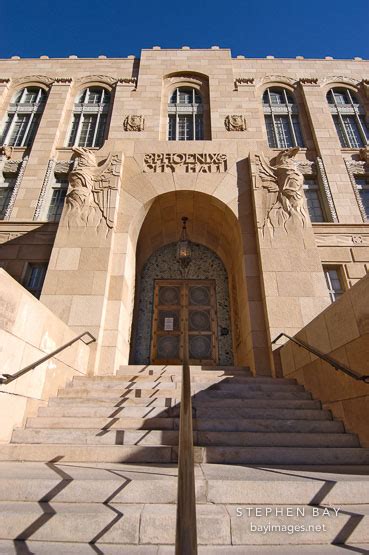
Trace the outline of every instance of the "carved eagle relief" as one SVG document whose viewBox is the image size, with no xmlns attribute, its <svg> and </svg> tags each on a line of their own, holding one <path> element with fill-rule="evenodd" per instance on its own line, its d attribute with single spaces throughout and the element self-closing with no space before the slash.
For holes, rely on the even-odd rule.
<svg viewBox="0 0 369 555">
<path fill-rule="evenodd" d="M 75 147 L 73 149 L 76 158 L 76 162 L 75 166 L 69 175 L 69 181 L 71 190 L 66 197 L 67 216 L 68 228 L 72 223 L 76 224 L 93 225 L 97 227 L 104 221 L 109 230 L 113 227 L 112 198 L 112 192 L 118 188 L 115 180 L 112 179 L 113 176 L 119 176 L 121 161 L 118 154 L 110 154 L 102 164 L 98 164 L 94 153 L 87 148 Z"/>
<path fill-rule="evenodd" d="M 266 226 L 270 227 L 273 232 L 276 227 L 282 226 L 287 233 L 286 223 L 292 216 L 296 216 L 304 227 L 307 220 L 304 200 L 305 198 L 303 189 L 304 179 L 302 174 L 298 169 L 295 157 L 299 150 L 298 146 L 281 151 L 270 163 L 263 154 L 256 156 L 258 171 L 262 184 L 262 188 L 266 189 L 269 193 L 266 198 L 266 207 L 264 220 L 261 227 L 264 233 Z"/>
</svg>

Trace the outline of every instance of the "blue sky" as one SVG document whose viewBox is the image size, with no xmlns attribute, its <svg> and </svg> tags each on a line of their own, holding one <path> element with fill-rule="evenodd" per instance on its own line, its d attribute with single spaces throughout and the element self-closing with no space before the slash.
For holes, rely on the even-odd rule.
<svg viewBox="0 0 369 555">
<path fill-rule="evenodd" d="M 43 54 L 52 57 L 66 57 L 73 54 L 83 57 L 95 57 L 102 54 L 112 57 L 124 57 L 130 54 L 138 56 L 141 48 L 150 48 L 156 44 L 164 48 L 177 48 L 185 45 L 195 48 L 207 48 L 213 45 L 231 48 L 233 56 L 241 54 L 251 57 L 264 57 L 269 54 L 278 57 L 294 57 L 298 55 L 317 57 L 332 56 L 336 58 L 369 57 L 369 0 L 357 0 L 352 3 L 342 0 L 301 0 L 237 0 L 233 1 L 211 0 L 159 0 L 155 1 L 111 0 L 38 0 L 16 3 L 2 0 L 0 23 L 0 57 L 4 58 L 16 55 L 23 57 L 38 57 Z"/>
</svg>

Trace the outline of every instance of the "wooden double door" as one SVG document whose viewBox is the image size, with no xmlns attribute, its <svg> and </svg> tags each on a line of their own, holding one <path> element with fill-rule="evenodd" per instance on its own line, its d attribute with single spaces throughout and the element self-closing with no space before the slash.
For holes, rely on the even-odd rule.
<svg viewBox="0 0 369 555">
<path fill-rule="evenodd" d="M 217 365 L 218 359 L 217 318 L 216 307 L 216 293 L 214 280 L 155 280 L 154 309 L 151 348 L 151 361 L 155 364 L 179 364 L 183 362 L 186 348 L 189 364 Z"/>
</svg>

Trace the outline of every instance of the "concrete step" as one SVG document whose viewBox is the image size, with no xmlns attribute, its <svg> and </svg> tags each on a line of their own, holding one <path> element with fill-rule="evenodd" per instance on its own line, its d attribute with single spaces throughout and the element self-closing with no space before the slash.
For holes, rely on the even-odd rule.
<svg viewBox="0 0 369 555">
<path fill-rule="evenodd" d="M 268 465 L 369 465 L 369 448 L 302 447 L 256 447 L 211 446 L 207 447 L 194 447 L 194 458 L 197 463 L 237 464 Z M 80 461 L 84 462 L 159 463 L 177 462 L 177 448 L 173 446 L 158 446 L 98 445 L 34 444 L 5 444 L 0 446 L 0 461 L 41 461 L 62 460 L 66 462 Z"/>
<path fill-rule="evenodd" d="M 20 541 L 0 540 L 0 555 L 29 555 L 30 551 L 37 555 L 80 555 L 91 555 L 93 552 L 90 544 L 84 543 L 76 543 L 29 541 Z M 106 555 L 175 555 L 175 547 L 171 545 L 117 545 L 98 542 L 94 547 L 95 552 Z M 245 546 L 225 545 L 198 545 L 198 555 L 245 555 Z M 263 545 L 259 546 L 253 545 L 252 552 L 247 548 L 250 555 L 296 555 L 296 545 L 268 546 Z M 351 547 L 344 545 L 326 545 L 324 547 L 324 555 L 345 555 Z M 298 552 L 302 555 L 322 555 L 322 545 L 298 545 Z M 354 550 L 358 553 L 369 553 L 369 544 L 355 544 Z"/>
<path fill-rule="evenodd" d="M 92 389 L 72 387 L 64 389 L 58 391 L 58 397 L 69 397 L 77 399 L 86 398 L 97 398 L 114 399 L 118 400 L 123 398 L 128 399 L 141 398 L 148 399 L 164 397 L 180 399 L 181 395 L 180 387 L 165 389 L 158 388 L 154 389 L 134 388 L 120 391 L 113 388 L 90 388 Z M 203 400 L 208 398 L 218 400 L 225 399 L 307 399 L 311 399 L 311 394 L 302 390 L 285 391 L 273 388 L 269 389 L 265 389 L 245 388 L 241 387 L 229 391 L 225 390 L 223 391 L 210 389 L 198 391 L 193 397 Z"/>
<path fill-rule="evenodd" d="M 126 416 L 141 417 L 152 416 L 164 417 L 169 416 L 170 410 L 162 406 L 161 407 L 129 406 L 115 407 L 112 403 L 110 406 L 87 404 L 76 404 L 65 405 L 61 404 L 57 405 L 53 404 L 46 407 L 40 407 L 37 415 L 44 416 L 80 416 L 101 417 Z M 299 410 L 304 409 L 321 410 L 321 405 L 319 401 L 308 400 L 298 401 L 293 400 L 281 401 L 253 401 L 249 400 L 246 405 L 250 408 L 278 408 Z M 230 412 L 232 418 L 237 417 L 242 417 L 241 409 L 219 409 L 219 414 L 217 409 L 199 409 L 198 407 L 197 411 L 201 410 L 203 411 L 210 410 L 209 415 L 215 413 L 215 418 L 218 414 L 220 418 L 227 418 Z"/>
<path fill-rule="evenodd" d="M 177 466 L 173 464 L 155 464 L 155 466 L 139 464 L 93 464 L 80 462 L 74 463 L 39 463 L 1 462 L 0 467 L 0 501 L 46 501 L 72 503 L 77 501 L 83 503 L 102 503 L 110 499 L 117 503 L 176 503 L 177 489 Z M 338 506 L 354 504 L 366 504 L 369 498 L 369 468 L 357 466 L 319 467 L 261 467 L 208 464 L 195 465 L 196 498 L 198 503 L 277 505 L 303 505 L 324 503 L 328 505 Z M 334 484 L 322 493 L 322 483 Z"/>
<path fill-rule="evenodd" d="M 128 429 L 111 430 L 91 429 L 15 429 L 12 436 L 12 443 L 21 443 L 40 444 L 44 443 L 90 445 L 178 445 L 178 431 L 144 430 L 140 431 Z M 194 431 L 193 436 L 194 444 L 200 446 L 218 445 L 223 446 L 266 446 L 332 447 L 359 447 L 358 439 L 355 434 L 333 433 L 255 432 L 225 431 L 221 432 L 207 431 Z"/>
<path fill-rule="evenodd" d="M 299 465 L 303 464 L 308 465 L 369 465 L 369 448 L 337 448 L 281 447 L 204 447 L 202 461 L 207 463 L 228 464 L 251 464 L 274 465 Z"/>
<path fill-rule="evenodd" d="M 182 374 L 182 365 L 126 365 L 124 366 L 120 366 L 116 373 L 117 376 L 128 375 L 148 375 L 152 376 L 161 374 L 180 375 Z M 209 367 L 190 365 L 190 375 L 207 375 L 211 376 L 228 375 L 252 376 L 250 369 L 246 367 L 228 366 L 219 367 L 215 366 Z"/>
<path fill-rule="evenodd" d="M 175 535 L 176 505 L 166 504 L 122 504 L 44 503 L 0 503 L 0 531 L 1 539 L 28 539 L 31 534 L 34 541 L 68 542 L 72 537 L 75 542 L 86 542 L 92 544 L 98 540 L 113 544 L 156 545 L 174 543 Z M 347 536 L 347 524 L 354 519 L 356 524 L 350 535 L 350 544 L 369 542 L 369 505 L 350 505 L 336 515 L 331 507 L 291 507 L 293 516 L 288 516 L 287 509 L 283 517 L 265 515 L 258 518 L 249 517 L 244 513 L 238 517 L 241 508 L 236 505 L 224 505 L 198 504 L 197 509 L 198 535 L 198 543 L 205 545 L 217 545 L 292 544 L 297 545 L 301 543 L 301 533 L 289 534 L 276 531 L 268 533 L 254 533 L 250 525 L 268 526 L 268 523 L 288 526 L 314 526 L 313 530 L 304 533 L 304 542 L 321 546 L 334 542 L 338 543 Z M 325 508 L 331 516 L 316 518 L 314 510 L 322 515 Z M 315 530 L 315 526 L 320 526 L 320 533 Z"/>
<path fill-rule="evenodd" d="M 218 418 L 208 418 L 199 416 L 193 420 L 193 430 L 222 431 L 260 431 L 264 432 L 271 431 L 276 432 L 280 431 L 317 432 L 343 432 L 342 423 L 323 419 L 318 420 L 300 419 L 278 419 L 277 414 L 275 418 L 262 418 L 262 411 L 260 411 L 258 419 L 254 414 L 255 408 L 252 412 L 254 417 L 241 419 L 233 418 L 222 419 Z M 104 430 L 112 429 L 159 430 L 176 430 L 179 426 L 179 418 L 160 418 L 156 417 L 138 418 L 122 417 L 118 414 L 115 418 L 65 417 L 47 417 L 40 416 L 27 419 L 26 428 L 60 429 L 61 428 L 74 430 L 82 428 Z M 296 411 L 288 411 L 292 413 Z"/>
<path fill-rule="evenodd" d="M 172 463 L 177 461 L 177 448 L 169 446 L 132 446 L 118 445 L 108 446 L 104 445 L 32 444 L 4 444 L 0 446 L 0 461 L 36 461 L 45 462 L 55 460 L 63 460 L 63 462 L 90 462 L 94 464 L 101 462 L 108 463 Z M 196 454 L 197 457 L 196 462 L 201 462 L 203 455 L 201 449 Z"/>
<path fill-rule="evenodd" d="M 246 383 L 242 382 L 233 382 L 221 381 L 216 383 L 210 382 L 192 382 L 191 388 L 192 394 L 202 391 L 229 391 L 233 392 L 242 391 L 248 392 L 249 391 L 285 391 L 287 392 L 304 391 L 303 385 L 279 383 L 259 383 L 252 381 Z M 105 382 L 71 382 L 66 386 L 65 390 L 82 388 L 90 391 L 96 390 L 120 392 L 124 391 L 149 390 L 181 390 L 181 382 L 159 381 L 126 382 L 110 382 L 106 385 Z"/>
<path fill-rule="evenodd" d="M 107 387 L 114 386 L 118 386 L 118 384 L 125 384 L 130 385 L 134 383 L 150 382 L 155 383 L 159 382 L 164 383 L 181 383 L 182 377 L 177 374 L 164 374 L 156 377 L 149 375 L 132 375 L 126 376 L 121 376 L 115 375 L 86 377 L 88 376 L 74 376 L 71 383 L 80 384 L 100 384 Z M 295 379 L 278 378 L 254 376 L 233 375 L 210 376 L 205 373 L 203 374 L 191 376 L 191 381 L 198 383 L 230 383 L 253 384 L 259 384 L 298 385 Z"/>
<path fill-rule="evenodd" d="M 73 406 L 98 407 L 107 407 L 113 410 L 120 407 L 162 407 L 164 411 L 168 408 L 179 407 L 180 399 L 160 397 L 155 397 L 149 399 L 145 398 L 113 398 L 96 397 L 86 398 L 62 397 L 57 397 L 49 399 L 48 407 L 69 407 Z M 310 399 L 262 399 L 256 398 L 247 400 L 230 398 L 224 399 L 203 398 L 199 399 L 198 396 L 192 398 L 192 407 L 215 408 L 221 409 L 232 408 L 236 409 L 248 407 L 253 408 L 270 408 L 274 410 L 278 408 L 314 409 L 310 412 L 317 412 L 321 407 L 321 402 Z"/>
</svg>

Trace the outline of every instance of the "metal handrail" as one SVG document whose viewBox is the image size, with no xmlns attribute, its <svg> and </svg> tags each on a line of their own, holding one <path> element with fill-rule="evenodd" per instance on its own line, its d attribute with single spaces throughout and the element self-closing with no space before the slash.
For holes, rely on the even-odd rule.
<svg viewBox="0 0 369 555">
<path fill-rule="evenodd" d="M 358 374 L 350 369 L 345 365 L 339 362 L 333 358 L 323 353 L 302 340 L 290 336 L 282 331 L 271 343 L 274 344 L 283 336 L 287 338 L 295 343 L 300 347 L 305 349 L 314 354 L 332 366 L 337 370 L 335 371 L 340 371 L 354 379 L 369 384 L 369 375 L 362 375 Z"/>
<path fill-rule="evenodd" d="M 0 385 L 6 385 L 12 382 L 21 376 L 45 362 L 73 344 L 79 340 L 81 340 L 87 345 L 88 345 L 96 341 L 95 337 L 91 333 L 86 331 L 63 345 L 57 349 L 33 363 L 20 370 L 14 374 L 0 374 Z M 90 337 L 90 341 L 87 342 L 81 339 L 86 335 Z"/>
<path fill-rule="evenodd" d="M 190 369 L 188 360 L 187 337 L 184 333 L 184 353 L 182 371 L 182 380 L 179 435 L 178 464 L 177 516 L 176 519 L 176 532 L 175 555 L 197 555 L 196 501 L 195 488 L 194 458 L 193 439 L 192 407 L 191 396 L 191 382 Z"/>
</svg>

